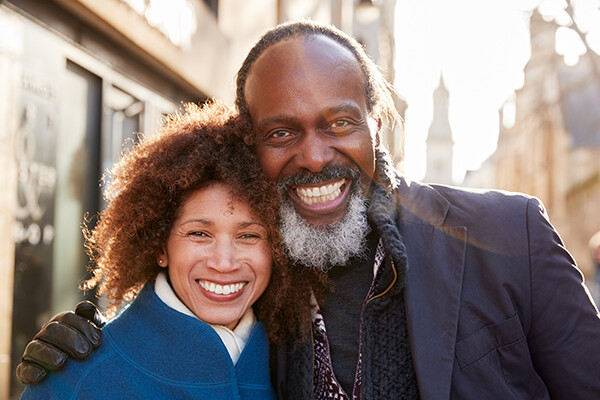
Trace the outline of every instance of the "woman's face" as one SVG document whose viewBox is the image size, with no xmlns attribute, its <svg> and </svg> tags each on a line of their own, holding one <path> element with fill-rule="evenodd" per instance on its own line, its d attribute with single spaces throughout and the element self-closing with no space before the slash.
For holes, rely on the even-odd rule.
<svg viewBox="0 0 600 400">
<path fill-rule="evenodd" d="M 168 266 L 169 277 L 175 292 L 181 301 L 202 320 L 208 323 L 224 325 L 233 329 L 246 311 L 263 293 L 269 281 L 272 267 L 271 247 L 267 237 L 267 229 L 259 220 L 252 215 L 250 206 L 233 198 L 225 184 L 216 183 L 193 192 L 183 204 L 170 232 L 166 247 L 158 256 L 162 266 Z"/>
</svg>

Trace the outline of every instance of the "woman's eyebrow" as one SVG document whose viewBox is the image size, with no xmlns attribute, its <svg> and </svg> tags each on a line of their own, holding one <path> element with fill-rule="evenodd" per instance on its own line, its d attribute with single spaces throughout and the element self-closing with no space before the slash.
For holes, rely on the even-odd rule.
<svg viewBox="0 0 600 400">
<path fill-rule="evenodd" d="M 201 224 L 210 226 L 214 225 L 214 222 L 210 220 L 202 218 L 193 218 L 186 220 L 181 224 L 183 225 L 191 223 L 201 223 Z"/>
<path fill-rule="evenodd" d="M 249 222 L 244 222 L 238 223 L 238 226 L 244 228 L 254 225 L 256 225 L 258 226 L 266 229 L 265 225 L 260 222 L 252 221 L 247 221 Z"/>
</svg>

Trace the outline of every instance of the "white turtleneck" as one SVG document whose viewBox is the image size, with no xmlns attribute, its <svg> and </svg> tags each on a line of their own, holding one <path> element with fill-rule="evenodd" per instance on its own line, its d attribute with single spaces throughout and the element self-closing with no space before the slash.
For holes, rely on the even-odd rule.
<svg viewBox="0 0 600 400">
<path fill-rule="evenodd" d="M 251 307 L 244 313 L 234 330 L 232 330 L 222 325 L 218 325 L 207 323 L 214 329 L 221 339 L 235 365 L 254 327 L 258 323 Z M 156 279 L 154 288 L 157 295 L 166 305 L 175 310 L 191 317 L 198 318 L 176 295 L 168 281 L 166 271 L 161 271 L 158 275 Z"/>
</svg>

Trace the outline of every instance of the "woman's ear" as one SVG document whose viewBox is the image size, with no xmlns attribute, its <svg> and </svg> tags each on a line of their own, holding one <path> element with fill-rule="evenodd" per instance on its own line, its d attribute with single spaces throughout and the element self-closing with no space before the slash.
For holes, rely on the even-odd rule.
<svg viewBox="0 0 600 400">
<path fill-rule="evenodd" d="M 156 258 L 158 266 L 161 267 L 166 268 L 168 265 L 168 257 L 165 248 L 157 253 L 157 258 Z"/>
</svg>

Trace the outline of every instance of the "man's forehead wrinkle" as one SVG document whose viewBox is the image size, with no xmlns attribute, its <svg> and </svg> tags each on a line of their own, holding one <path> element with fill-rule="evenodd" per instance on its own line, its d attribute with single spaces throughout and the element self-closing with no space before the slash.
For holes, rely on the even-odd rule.
<svg viewBox="0 0 600 400">
<path fill-rule="evenodd" d="M 318 117 L 325 120 L 340 113 L 350 114 L 358 118 L 361 114 L 359 105 L 352 101 L 344 101 L 339 103 L 330 105 L 325 105 L 321 110 Z M 290 113 L 288 114 L 281 114 L 270 116 L 261 120 L 256 122 L 256 128 L 261 129 L 267 128 L 272 125 L 286 124 L 294 126 L 297 125 L 301 125 L 301 119 L 297 113 Z"/>
</svg>

